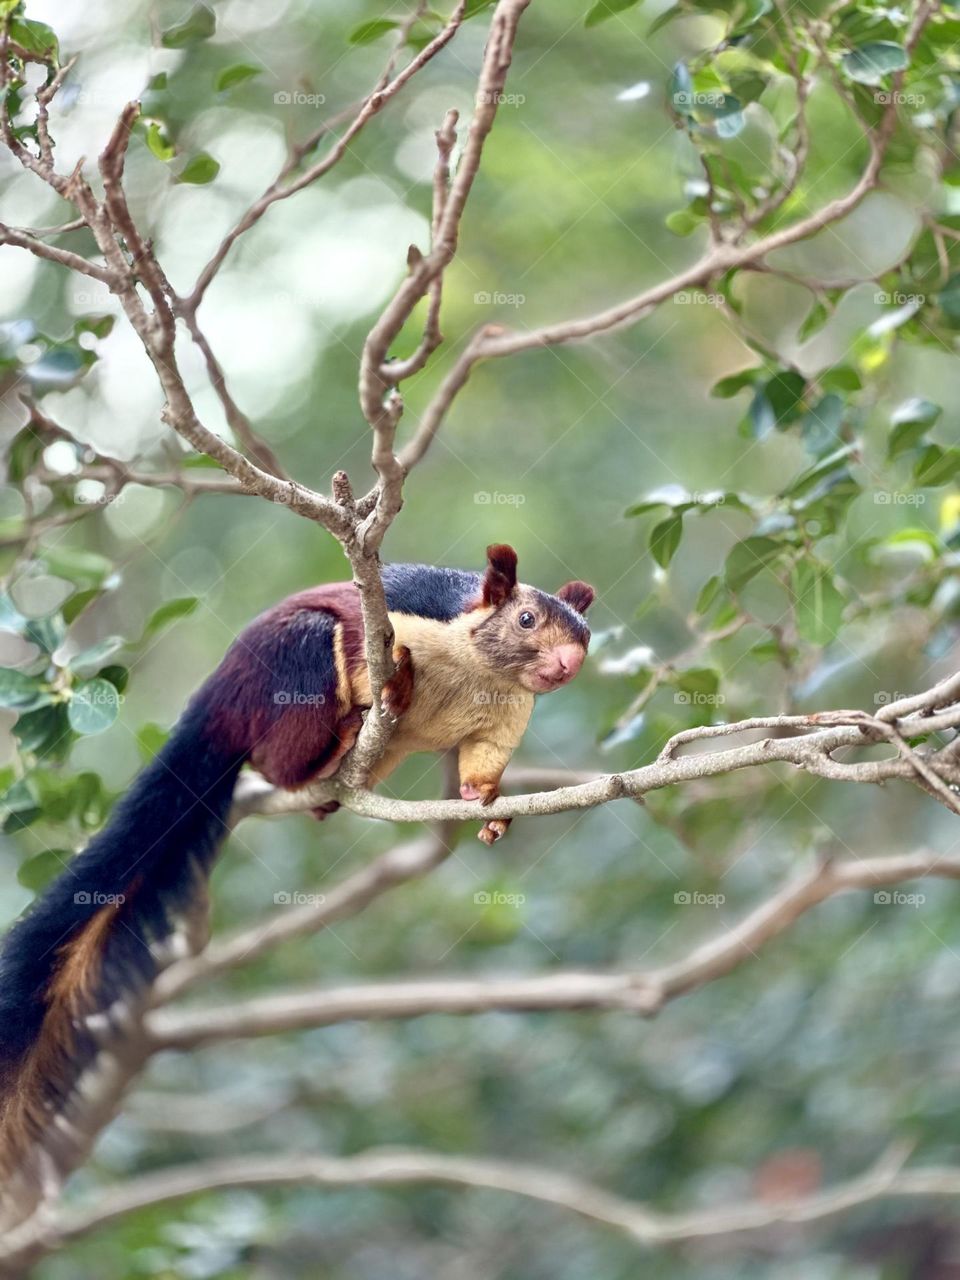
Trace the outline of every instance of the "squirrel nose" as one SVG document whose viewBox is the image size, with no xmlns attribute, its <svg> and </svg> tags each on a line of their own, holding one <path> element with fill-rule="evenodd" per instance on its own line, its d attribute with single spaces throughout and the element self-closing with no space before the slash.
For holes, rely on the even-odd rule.
<svg viewBox="0 0 960 1280">
<path fill-rule="evenodd" d="M 558 646 L 551 651 L 550 656 L 549 672 L 552 678 L 565 681 L 572 679 L 578 672 L 584 660 L 584 651 L 581 646 L 572 643 Z"/>
</svg>

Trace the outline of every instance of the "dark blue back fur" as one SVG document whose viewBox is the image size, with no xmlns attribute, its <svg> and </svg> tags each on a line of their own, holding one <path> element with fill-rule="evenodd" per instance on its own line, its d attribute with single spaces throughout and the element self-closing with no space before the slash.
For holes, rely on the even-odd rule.
<svg viewBox="0 0 960 1280">
<path fill-rule="evenodd" d="M 170 936 L 175 916 L 190 909 L 222 838 L 236 780 L 243 758 L 212 741 L 210 722 L 220 692 L 211 680 L 194 698 L 166 744 L 139 776 L 114 811 L 108 823 L 6 935 L 0 950 L 0 1079 L 12 1070 L 38 1035 L 46 1009 L 45 993 L 61 959 L 61 950 L 104 905 L 104 895 L 125 895 L 114 926 L 107 935 L 93 1007 L 106 1008 L 117 998 L 147 986 L 158 968 L 149 946 Z M 88 1033 L 80 1031 L 75 1046 L 66 1046 L 73 1075 L 96 1049 Z"/>
<path fill-rule="evenodd" d="M 482 575 L 462 570 L 418 564 L 393 564 L 385 566 L 382 577 L 388 608 L 393 611 L 417 615 L 439 621 L 449 621 L 463 612 L 466 605 L 479 597 Z"/>
</svg>

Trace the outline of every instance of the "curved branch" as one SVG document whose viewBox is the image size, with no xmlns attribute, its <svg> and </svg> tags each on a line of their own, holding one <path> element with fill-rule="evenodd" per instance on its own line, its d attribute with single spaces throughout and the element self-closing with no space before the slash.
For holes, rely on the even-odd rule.
<svg viewBox="0 0 960 1280">
<path fill-rule="evenodd" d="M 809 1196 L 764 1202 L 737 1203 L 686 1212 L 666 1213 L 606 1191 L 589 1182 L 542 1167 L 502 1161 L 439 1155 L 428 1151 L 381 1149 L 343 1158 L 297 1155 L 243 1157 L 190 1165 L 140 1177 L 104 1197 L 99 1207 L 66 1215 L 50 1235 L 58 1244 L 66 1243 L 136 1211 L 203 1193 L 239 1187 L 303 1186 L 332 1187 L 363 1185 L 380 1187 L 428 1183 L 502 1191 L 546 1203 L 622 1232 L 638 1244 L 657 1245 L 761 1231 L 778 1225 L 820 1222 L 856 1207 L 881 1200 L 927 1196 L 960 1196 L 960 1169 L 944 1166 L 902 1168 L 908 1149 L 897 1143 L 863 1174 Z"/>
<path fill-rule="evenodd" d="M 438 1013 L 465 1015 L 497 1010 L 514 1012 L 613 1009 L 653 1016 L 668 1002 L 729 974 L 792 926 L 800 916 L 828 898 L 850 891 L 888 886 L 923 877 L 960 878 L 960 858 L 923 850 L 903 855 L 850 862 L 821 861 L 808 873 L 790 881 L 732 928 L 722 930 L 679 961 L 646 971 L 610 973 L 562 972 L 520 978 L 474 977 L 376 983 L 268 995 L 230 1005 L 157 1012 L 148 1016 L 146 1026 L 157 1048 L 186 1050 L 214 1042 L 325 1026 L 349 1020 L 396 1020 Z"/>
<path fill-rule="evenodd" d="M 906 747 L 902 739 L 960 728 L 960 674 L 955 674 L 922 694 L 885 705 L 875 717 L 858 710 L 824 712 L 801 716 L 772 716 L 681 731 L 669 740 L 657 760 L 640 768 L 549 791 L 500 798 L 482 809 L 483 820 L 500 817 L 538 816 L 591 808 L 619 798 L 639 799 L 652 790 L 761 765 L 788 763 L 814 776 L 843 781 L 879 783 L 895 778 L 912 780 L 952 808 L 955 800 L 945 800 L 943 789 L 960 786 L 960 765 L 951 751 L 943 749 L 922 755 Z M 332 799 L 362 816 L 398 821 L 476 820 L 481 814 L 476 802 L 445 800 L 405 801 L 346 786 L 334 778 L 291 792 L 254 785 L 237 797 L 234 820 L 253 814 L 273 815 L 307 810 Z M 896 754 L 881 759 L 837 760 L 840 750 L 872 745 L 880 734 L 870 732 L 874 722 L 897 729 Z M 792 732 L 793 736 L 769 736 L 727 749 L 674 756 L 680 746 L 703 740 L 765 731 Z M 927 779 L 928 770 L 944 785 L 934 787 Z"/>
</svg>

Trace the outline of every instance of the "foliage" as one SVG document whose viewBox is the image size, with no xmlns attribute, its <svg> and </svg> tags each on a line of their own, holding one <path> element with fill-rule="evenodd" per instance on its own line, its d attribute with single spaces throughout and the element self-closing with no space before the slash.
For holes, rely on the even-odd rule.
<svg viewBox="0 0 960 1280">
<path fill-rule="evenodd" d="M 648 762 L 680 728 L 772 712 L 882 704 L 956 665 L 960 611 L 960 419 L 951 393 L 960 310 L 960 170 L 950 143 L 958 103 L 959 17 L 945 5 L 911 44 L 911 11 L 871 3 L 692 2 L 655 10 L 634 0 L 531 6 L 518 66 L 445 293 L 443 329 L 454 344 L 488 321 L 521 329 L 598 308 L 689 265 L 700 246 L 738 246 L 791 225 L 854 187 L 869 157 L 867 131 L 891 127 L 880 190 L 834 227 L 675 295 L 644 323 L 589 344 L 482 366 L 450 416 L 391 536 L 390 556 L 476 565 L 487 541 L 514 541 L 525 579 L 550 586 L 575 575 L 598 583 L 593 660 L 571 690 L 544 700 L 525 745 L 526 763 L 612 770 Z M 759 962 L 663 1013 L 653 1028 L 627 1015 L 503 1016 L 331 1029 L 157 1065 L 153 1088 L 222 1095 L 239 1111 L 264 1094 L 290 1098 L 286 1111 L 256 1129 L 257 1145 L 350 1151 L 391 1141 L 538 1158 L 665 1204 L 746 1197 L 779 1155 L 820 1153 L 824 1177 L 855 1173 L 904 1127 L 932 1157 L 949 1158 L 960 1138 L 949 1091 L 960 968 L 947 945 L 956 891 L 927 885 L 916 908 L 850 897 L 813 916 Z M 236 496 L 200 496 L 172 512 L 130 470 L 202 475 L 209 460 L 171 444 L 151 395 L 122 392 L 112 371 L 129 359 L 114 297 L 43 262 L 1 301 L 0 374 L 8 464 L 0 527 L 8 594 L 0 602 L 0 694 L 13 742 L 1 775 L 5 864 L 20 880 L 2 899 L 11 917 L 87 838 L 243 622 L 283 593 L 344 572 L 341 558 L 289 512 Z M 292 984 L 428 971 L 637 966 L 673 956 L 733 921 L 814 850 L 854 855 L 949 840 L 946 815 L 902 792 L 860 794 L 771 771 L 650 797 L 649 805 L 518 824 L 504 853 L 464 843 L 441 873 L 353 923 L 223 980 L 223 997 Z M 368 133 L 324 185 L 258 227 L 209 301 L 212 336 L 236 393 L 295 476 L 361 465 L 367 449 L 354 404 L 356 349 L 430 210 L 433 129 L 453 101 L 469 110 L 472 70 L 463 52 Z M 151 69 L 128 169 L 174 272 L 190 278 L 222 235 L 215 210 L 241 211 L 272 176 L 285 134 L 303 138 L 376 74 L 401 19 L 372 5 L 249 15 L 241 32 L 221 3 L 163 9 L 158 25 L 143 5 L 54 23 L 92 83 L 127 58 Z M 432 1273 L 454 1252 L 492 1280 L 636 1275 L 636 1252 L 627 1242 L 485 1195 L 421 1191 L 214 1197 L 121 1224 L 40 1271 L 51 1280 L 89 1264 L 102 1276 L 248 1274 L 255 1249 L 289 1275 L 358 1276 Z M 241 828 L 216 876 L 215 915 L 222 926 L 267 913 L 277 889 L 300 889 L 363 862 L 396 837 L 341 814 L 319 829 L 304 819 Z M 878 1213 L 804 1238 L 803 1275 L 840 1280 L 909 1272 L 912 1235 Z M 155 1134 L 132 1119 L 107 1136 L 96 1166 L 113 1179 L 169 1158 L 242 1150 L 251 1132 Z M 30 78 L 62 57 L 53 32 L 21 5 L 3 4 L 16 75 L 5 95 L 16 138 L 34 144 Z M 729 1276 L 730 1262 L 693 1249 L 648 1264 L 664 1280 Z M 84 89 L 53 129 L 86 153 L 98 98 Z M 737 1275 L 799 1275 L 783 1240 L 773 1260 L 743 1252 Z M 445 372 L 442 350 L 410 392 L 412 419 Z M 396 793 L 435 794 L 437 776 L 411 765 Z M 420 49 L 444 21 L 427 9 L 406 38 Z M 488 6 L 474 3 L 462 39 L 479 41 Z M 682 904 L 691 888 L 724 899 L 716 911 Z M 478 909 L 478 886 L 524 901 Z M 33 198 L 37 224 L 67 215 Z"/>
</svg>

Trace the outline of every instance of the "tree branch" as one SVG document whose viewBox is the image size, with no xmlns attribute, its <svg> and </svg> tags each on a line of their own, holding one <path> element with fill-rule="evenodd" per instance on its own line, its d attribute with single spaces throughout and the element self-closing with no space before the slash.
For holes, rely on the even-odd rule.
<svg viewBox="0 0 960 1280">
<path fill-rule="evenodd" d="M 62 1245 L 136 1211 L 200 1194 L 240 1187 L 311 1186 L 324 1188 L 361 1185 L 382 1187 L 427 1183 L 502 1191 L 552 1205 L 624 1233 L 638 1244 L 653 1246 L 764 1231 L 777 1226 L 822 1222 L 858 1206 L 896 1198 L 960 1196 L 960 1170 L 947 1166 L 902 1168 L 909 1148 L 894 1143 L 867 1172 L 808 1196 L 732 1204 L 671 1214 L 606 1191 L 589 1182 L 543 1167 L 511 1162 L 441 1155 L 426 1151 L 382 1149 L 342 1158 L 304 1155 L 254 1156 L 207 1162 L 142 1176 L 105 1196 L 98 1207 L 65 1215 L 49 1232 L 50 1245 Z"/>
<path fill-rule="evenodd" d="M 320 1027 L 351 1020 L 395 1020 L 440 1013 L 466 1015 L 496 1010 L 515 1012 L 614 1009 L 652 1017 L 670 1001 L 729 974 L 788 929 L 808 910 L 831 897 L 858 889 L 873 889 L 924 877 L 960 878 L 960 859 L 926 850 L 902 855 L 846 862 L 822 860 L 809 872 L 790 881 L 736 925 L 707 940 L 682 960 L 647 971 L 609 973 L 559 972 L 529 977 L 471 977 L 364 984 L 308 991 L 275 993 L 229 1005 L 153 1012 L 145 1024 L 158 1049 L 186 1050 L 221 1041 Z"/>
</svg>

